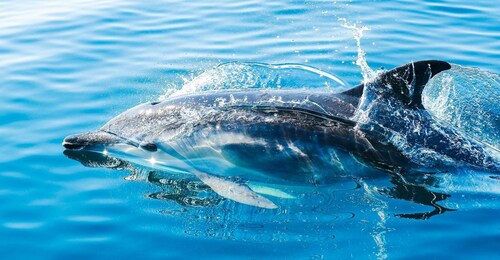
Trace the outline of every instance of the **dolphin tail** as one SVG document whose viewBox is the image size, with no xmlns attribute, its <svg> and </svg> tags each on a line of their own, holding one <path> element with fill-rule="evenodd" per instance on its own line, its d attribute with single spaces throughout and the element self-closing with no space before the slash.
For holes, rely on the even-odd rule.
<svg viewBox="0 0 500 260">
<path fill-rule="evenodd" d="M 432 77 L 441 72 L 451 68 L 450 64 L 446 62 L 437 60 L 426 60 L 409 63 L 380 74 L 374 82 L 366 83 L 377 88 L 386 88 L 390 86 L 394 95 L 406 105 L 410 107 L 422 109 L 422 93 L 425 86 Z M 362 84 L 341 93 L 342 94 L 353 96 L 360 98 L 362 95 L 365 88 L 365 84 Z"/>
</svg>

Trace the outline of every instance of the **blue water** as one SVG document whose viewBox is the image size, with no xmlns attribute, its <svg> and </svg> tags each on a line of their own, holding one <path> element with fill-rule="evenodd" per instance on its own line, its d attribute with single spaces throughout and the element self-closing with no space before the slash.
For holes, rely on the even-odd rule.
<svg viewBox="0 0 500 260">
<path fill-rule="evenodd" d="M 461 176 L 443 174 L 438 185 L 426 184 L 426 189 L 397 185 L 409 199 L 387 196 L 383 191 L 394 187 L 389 176 L 355 181 L 342 181 L 335 185 L 305 192 L 299 203 L 290 202 L 273 211 L 241 205 L 212 195 L 203 207 L 181 204 L 189 200 L 179 195 L 179 189 L 210 193 L 193 180 L 168 180 L 129 171 L 87 167 L 64 156 L 61 141 L 66 135 L 94 130 L 119 113 L 138 103 L 155 100 L 217 64 L 232 61 L 305 64 L 335 74 L 350 85 L 357 85 L 362 79 L 361 70 L 355 63 L 358 51 L 352 32 L 345 24 L 369 27 L 360 41 L 371 69 L 390 68 L 412 61 L 424 59 L 442 59 L 464 67 L 458 71 L 466 84 L 453 89 L 460 91 L 454 98 L 467 98 L 470 102 L 454 102 L 466 108 L 461 110 L 453 106 L 432 106 L 435 115 L 451 125 L 464 128 L 475 138 L 486 138 L 489 145 L 498 147 L 498 128 L 495 119 L 477 120 L 471 113 L 499 114 L 498 97 L 500 66 L 500 4 L 496 1 L 231 1 L 158 1 L 154 2 L 74 0 L 62 1 L 7 1 L 0 2 L 0 155 L 0 254 L 2 259 L 27 258 L 47 259 L 94 258 L 191 258 L 199 256 L 218 259 L 303 258 L 321 259 L 438 258 L 491 259 L 499 255 L 500 227 L 500 181 L 489 174 L 468 169 L 455 171 Z M 434 211 L 434 207 L 417 203 L 421 200 L 450 209 L 422 220 L 399 215 Z M 470 120 L 456 121 L 455 111 L 468 113 Z M 436 82 L 428 96 L 439 98 Z M 474 93 L 490 93 L 486 99 L 474 99 Z M 421 198 L 433 195 L 437 200 Z M 485 120 L 485 129 L 478 129 Z"/>
</svg>

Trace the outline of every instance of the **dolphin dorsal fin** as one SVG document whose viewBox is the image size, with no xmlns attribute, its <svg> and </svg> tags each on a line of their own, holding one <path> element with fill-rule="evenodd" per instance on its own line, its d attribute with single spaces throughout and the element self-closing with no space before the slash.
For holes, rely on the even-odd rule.
<svg viewBox="0 0 500 260">
<path fill-rule="evenodd" d="M 429 79 L 442 71 L 450 69 L 451 65 L 447 62 L 436 60 L 423 60 L 425 61 L 412 62 L 383 73 L 378 76 L 377 79 L 369 83 L 376 88 L 392 88 L 392 93 L 406 105 L 415 108 L 423 108 L 422 103 L 422 93 L 425 86 Z M 341 93 L 361 98 L 365 87 L 365 83 Z"/>
</svg>

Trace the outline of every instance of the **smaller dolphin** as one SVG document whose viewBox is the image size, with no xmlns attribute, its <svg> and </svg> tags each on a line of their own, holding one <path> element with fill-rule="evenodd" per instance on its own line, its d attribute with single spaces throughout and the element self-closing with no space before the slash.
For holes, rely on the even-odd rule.
<svg viewBox="0 0 500 260">
<path fill-rule="evenodd" d="M 365 164 L 388 170 L 407 168 L 442 168 L 450 165 L 461 164 L 499 172 L 499 162 L 487 152 L 481 144 L 438 122 L 422 106 L 422 92 L 428 80 L 440 72 L 452 68 L 446 61 L 426 60 L 407 64 L 381 74 L 373 81 L 360 85 L 341 93 L 332 93 L 322 90 L 297 90 L 264 89 L 209 91 L 169 98 L 163 101 L 141 104 L 115 117 L 95 132 L 65 137 L 63 147 L 72 150 L 89 150 L 110 154 L 144 165 L 173 172 L 193 174 L 223 197 L 245 204 L 265 208 L 277 208 L 276 204 L 262 195 L 293 197 L 285 192 L 267 187 L 253 188 L 248 182 L 271 183 L 286 180 L 295 183 L 307 183 L 315 185 L 331 182 L 334 178 L 348 174 L 357 175 L 366 170 Z"/>
</svg>

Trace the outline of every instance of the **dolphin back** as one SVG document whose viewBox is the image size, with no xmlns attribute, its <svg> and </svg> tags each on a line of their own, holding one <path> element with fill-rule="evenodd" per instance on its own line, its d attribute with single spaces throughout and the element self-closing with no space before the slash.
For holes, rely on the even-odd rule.
<svg viewBox="0 0 500 260">
<path fill-rule="evenodd" d="M 361 100 L 356 111 L 354 119 L 359 124 L 358 128 L 362 129 L 379 139 L 392 143 L 405 156 L 419 165 L 435 168 L 434 167 L 444 166 L 460 162 L 485 169 L 498 171 L 498 159 L 480 142 L 470 138 L 459 129 L 454 128 L 438 120 L 425 110 L 422 104 L 422 94 L 425 86 L 432 77 L 443 71 L 450 69 L 451 65 L 447 62 L 435 60 L 426 60 L 406 64 L 381 74 L 374 80 L 355 87 L 342 93 L 343 94 L 357 97 Z M 380 128 L 380 131 L 373 131 L 374 128 Z"/>
</svg>

